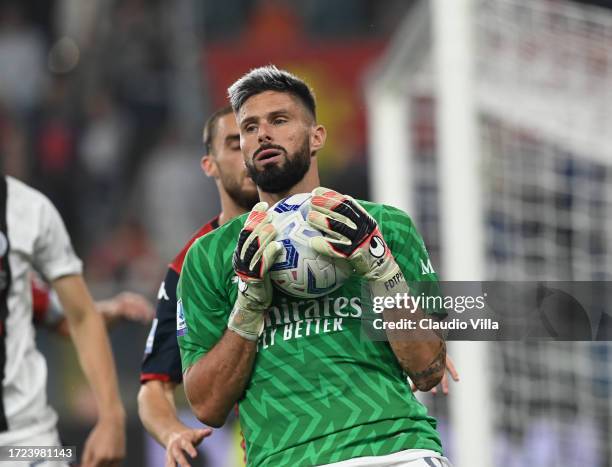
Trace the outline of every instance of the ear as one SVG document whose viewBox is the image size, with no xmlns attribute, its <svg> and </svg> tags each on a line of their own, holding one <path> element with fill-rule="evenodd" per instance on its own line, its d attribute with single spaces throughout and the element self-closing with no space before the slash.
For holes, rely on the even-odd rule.
<svg viewBox="0 0 612 467">
<path fill-rule="evenodd" d="M 322 125 L 314 125 L 312 128 L 310 138 L 310 142 L 311 152 L 315 153 L 324 147 L 326 140 L 327 133 L 325 127 Z"/>
<path fill-rule="evenodd" d="M 200 163 L 201 167 L 205 174 L 209 177 L 218 178 L 218 169 L 212 155 L 204 155 L 201 159 Z"/>
</svg>

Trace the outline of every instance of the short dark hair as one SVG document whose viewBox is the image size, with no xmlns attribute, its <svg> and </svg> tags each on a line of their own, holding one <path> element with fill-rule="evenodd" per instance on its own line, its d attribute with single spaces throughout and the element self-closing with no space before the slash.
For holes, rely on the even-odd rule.
<svg viewBox="0 0 612 467">
<path fill-rule="evenodd" d="M 228 92 L 229 99 L 234 112 L 238 112 L 246 100 L 253 96 L 266 91 L 274 91 L 290 93 L 300 100 L 316 120 L 316 106 L 314 93 L 305 82 L 296 76 L 284 70 L 279 69 L 273 65 L 266 66 L 253 69 L 239 79 L 229 87 Z"/>
<path fill-rule="evenodd" d="M 233 112 L 232 107 L 228 105 L 214 112 L 208 119 L 205 124 L 203 131 L 203 141 L 205 154 L 212 154 L 212 142 L 216 134 L 217 127 L 217 123 L 220 118 L 228 114 Z"/>
</svg>

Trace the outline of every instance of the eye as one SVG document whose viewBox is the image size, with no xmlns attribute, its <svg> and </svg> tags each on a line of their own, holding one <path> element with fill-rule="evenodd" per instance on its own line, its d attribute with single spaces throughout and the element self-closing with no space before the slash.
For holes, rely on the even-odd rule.
<svg viewBox="0 0 612 467">
<path fill-rule="evenodd" d="M 277 117 L 273 120 L 273 124 L 275 125 L 279 125 L 284 123 L 287 122 L 287 119 L 283 117 Z"/>
<path fill-rule="evenodd" d="M 250 124 L 249 124 L 244 127 L 244 131 L 247 133 L 251 133 L 257 130 L 257 125 L 253 123 L 252 123 Z"/>
</svg>

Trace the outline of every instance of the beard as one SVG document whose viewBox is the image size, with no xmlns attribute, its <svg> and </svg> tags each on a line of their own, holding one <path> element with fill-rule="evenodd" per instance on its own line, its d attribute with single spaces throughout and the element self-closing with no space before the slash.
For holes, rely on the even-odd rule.
<svg viewBox="0 0 612 467">
<path fill-rule="evenodd" d="M 244 176 L 237 177 L 233 174 L 224 173 L 219 169 L 220 180 L 223 187 L 231 199 L 240 207 L 248 211 L 250 211 L 259 200 L 259 195 L 255 187 L 251 189 L 244 189 L 243 186 Z"/>
<path fill-rule="evenodd" d="M 310 167 L 311 162 L 310 147 L 308 138 L 305 138 L 304 142 L 300 148 L 292 154 L 293 157 L 288 157 L 287 153 L 282 147 L 273 145 L 267 147 L 282 150 L 284 162 L 283 164 L 273 164 L 258 170 L 252 161 L 246 163 L 248 173 L 258 187 L 263 191 L 267 193 L 283 193 L 287 191 L 303 179 Z"/>
</svg>

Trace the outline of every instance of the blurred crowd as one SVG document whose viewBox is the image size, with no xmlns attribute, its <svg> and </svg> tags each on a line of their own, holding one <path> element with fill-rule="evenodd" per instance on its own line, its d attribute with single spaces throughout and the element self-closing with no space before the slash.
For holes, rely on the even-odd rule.
<svg viewBox="0 0 612 467">
<path fill-rule="evenodd" d="M 57 0 L 48 2 L 26 1 L 4 1 L 0 3 L 0 150 L 4 172 L 24 180 L 48 195 L 62 214 L 81 257 L 85 260 L 87 276 L 102 293 L 126 286 L 150 293 L 159 279 L 164 264 L 192 230 L 218 209 L 213 188 L 197 170 L 199 127 L 208 112 L 224 98 L 206 85 L 215 81 L 215 69 L 208 69 L 202 57 L 208 47 L 243 41 L 247 36 L 269 36 L 272 40 L 280 34 L 303 34 L 307 41 L 349 41 L 387 37 L 398 19 L 397 10 L 404 11 L 410 2 L 386 1 L 384 9 L 374 0 L 312 0 L 301 2 L 273 0 L 229 0 L 222 2 L 183 1 L 182 13 L 163 0 L 90 1 Z M 196 109 L 186 116 L 177 106 L 177 92 L 184 84 L 181 72 L 191 72 L 200 88 L 193 97 Z M 359 161 L 357 170 L 350 162 L 336 169 L 348 170 L 355 181 L 354 194 L 367 195 L 363 148 L 357 148 L 349 158 Z M 184 44 L 196 45 L 196 64 L 190 68 L 176 53 Z M 191 43 L 175 36 L 184 25 L 186 17 L 191 27 Z M 330 173 L 329 180 L 346 179 L 342 174 Z"/>
<path fill-rule="evenodd" d="M 0 161 L 3 172 L 21 179 L 46 194 L 59 209 L 85 267 L 85 275 L 95 298 L 103 298 L 125 289 L 147 294 L 152 302 L 166 266 L 195 229 L 218 212 L 216 188 L 199 170 L 201 127 L 207 115 L 224 102 L 226 86 L 249 68 L 271 62 L 298 71 L 309 79 L 320 99 L 319 116 L 338 138 L 329 142 L 321 164 L 323 183 L 363 199 L 368 197 L 363 82 L 367 67 L 380 56 L 391 33 L 413 1 L 339 0 L 230 0 L 218 1 L 171 0 L 0 0 Z M 51 367 L 61 371 L 50 374 L 49 398 L 59 410 L 63 436 L 79 436 L 81 425 L 93 421 L 91 394 L 85 389 L 71 348 L 42 332 L 38 339 Z M 119 325 L 111 334 L 125 403 L 129 412 L 128 429 L 142 433 L 134 412 L 139 370 L 147 329 L 137 324 Z M 140 461 L 128 458 L 128 465 L 138 465 Z"/>
</svg>

